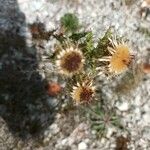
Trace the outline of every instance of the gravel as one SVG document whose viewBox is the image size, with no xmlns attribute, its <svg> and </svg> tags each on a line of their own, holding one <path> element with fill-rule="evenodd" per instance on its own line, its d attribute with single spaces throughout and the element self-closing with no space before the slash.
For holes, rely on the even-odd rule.
<svg viewBox="0 0 150 150">
<path fill-rule="evenodd" d="M 17 120 L 12 122 L 13 110 L 9 111 L 9 101 L 15 92 L 11 95 L 9 92 L 1 93 L 1 98 L 6 102 L 0 101 L 0 150 L 15 149 L 21 149 L 25 150 L 29 149 L 48 150 L 46 149 L 57 150 L 100 150 L 115 150 L 116 146 L 116 137 L 122 136 L 125 137 L 130 136 L 130 141 L 128 144 L 128 150 L 150 150 L 150 144 L 150 84 L 149 75 L 142 75 L 137 85 L 131 92 L 127 92 L 124 94 L 120 94 L 113 92 L 117 82 L 111 81 L 105 81 L 106 83 L 101 87 L 98 82 L 98 87 L 102 88 L 102 92 L 106 94 L 102 95 L 108 104 L 108 108 L 114 106 L 117 110 L 118 115 L 121 115 L 121 120 L 126 130 L 121 130 L 114 127 L 109 127 L 105 137 L 101 139 L 97 139 L 95 130 L 93 131 L 89 126 L 89 122 L 80 116 L 81 115 L 76 109 L 66 114 L 60 112 L 63 111 L 59 107 L 60 101 L 65 101 L 64 105 L 64 110 L 69 100 L 67 96 L 52 98 L 45 94 L 40 97 L 36 96 L 32 102 L 27 92 L 21 100 L 23 105 L 27 100 L 27 105 L 26 106 L 29 114 L 21 115 L 17 112 L 13 117 Z M 116 34 L 124 37 L 129 40 L 129 44 L 138 62 L 149 62 L 150 37 L 145 34 L 147 33 L 139 32 L 138 28 L 145 28 L 149 29 L 150 25 L 150 15 L 145 18 L 141 18 L 140 12 L 142 0 L 133 1 L 130 5 L 126 5 L 124 0 L 114 1 L 116 0 L 73 0 L 75 1 L 67 0 L 17 0 L 8 0 L 2 3 L 2 0 L 0 0 L 0 27 L 1 31 L 0 38 L 11 33 L 15 35 L 11 47 L 8 47 L 9 52 L 2 52 L 2 56 L 0 58 L 0 71 L 4 71 L 4 66 L 9 65 L 15 67 L 19 61 L 19 66 L 25 70 L 25 75 L 29 80 L 26 86 L 32 83 L 30 80 L 35 73 L 30 70 L 34 70 L 38 74 L 35 84 L 37 81 L 43 84 L 45 80 L 56 82 L 59 82 L 59 77 L 50 72 L 55 68 L 51 62 L 47 58 L 47 54 L 51 55 L 54 51 L 54 45 L 57 40 L 53 39 L 37 43 L 44 47 L 43 49 L 37 46 L 35 50 L 28 49 L 29 56 L 25 58 L 23 51 L 18 51 L 14 43 L 18 43 L 16 36 L 25 38 L 26 47 L 30 48 L 35 44 L 32 39 L 30 31 L 27 25 L 38 21 L 43 23 L 45 26 L 47 31 L 55 29 L 60 26 L 60 19 L 65 13 L 70 12 L 76 14 L 79 18 L 80 22 L 86 30 L 92 30 L 96 40 L 104 34 L 107 29 L 111 26 Z M 30 128 L 30 123 L 38 118 L 39 123 L 42 128 L 36 138 L 32 136 Z M 20 125 L 16 127 L 26 130 L 21 134 L 26 135 L 26 140 L 20 137 L 17 132 L 11 128 L 13 123 Z M 25 66 L 21 65 L 24 60 L 30 65 Z M 26 109 L 19 102 L 19 106 L 24 110 Z M 61 80 L 62 87 L 65 87 L 65 83 Z M 20 116 L 19 123 L 16 118 Z M 2 47 L 3 43 L 0 43 L 0 48 Z M 22 111 L 20 108 L 18 112 Z"/>
</svg>

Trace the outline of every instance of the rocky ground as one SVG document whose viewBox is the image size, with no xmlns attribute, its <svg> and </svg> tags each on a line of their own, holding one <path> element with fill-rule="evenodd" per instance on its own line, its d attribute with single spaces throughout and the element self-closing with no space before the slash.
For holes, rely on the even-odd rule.
<svg viewBox="0 0 150 150">
<path fill-rule="evenodd" d="M 84 115 L 81 108 L 74 107 L 68 108 L 68 102 L 72 100 L 67 96 L 67 93 L 53 97 L 49 96 L 45 91 L 45 87 L 48 82 L 59 82 L 63 88 L 65 83 L 59 76 L 52 72 L 55 68 L 52 63 L 48 58 L 53 53 L 56 40 L 52 38 L 48 40 L 32 40 L 32 34 L 33 30 L 28 25 L 38 21 L 44 24 L 46 31 L 51 31 L 60 27 L 60 19 L 64 14 L 68 12 L 76 14 L 84 29 L 93 31 L 95 39 L 96 40 L 104 34 L 107 29 L 111 26 L 115 33 L 128 39 L 129 43 L 136 58 L 137 63 L 150 63 L 150 15 L 145 16 L 141 16 L 141 8 L 142 0 L 106 0 L 31 0 L 8 0 L 6 1 L 0 0 L 0 64 L 0 150 L 7 150 L 11 149 L 16 150 L 28 150 L 32 149 L 43 150 L 150 150 L 150 84 L 149 75 L 137 71 L 135 77 L 128 78 L 127 76 L 121 80 L 110 81 L 106 80 L 101 86 L 101 78 L 97 79 L 96 86 L 102 90 L 101 98 L 106 101 L 109 107 L 115 108 L 120 119 L 123 129 L 113 126 L 109 126 L 106 134 L 101 138 L 97 136 L 97 132 L 90 127 L 90 121 Z"/>
</svg>

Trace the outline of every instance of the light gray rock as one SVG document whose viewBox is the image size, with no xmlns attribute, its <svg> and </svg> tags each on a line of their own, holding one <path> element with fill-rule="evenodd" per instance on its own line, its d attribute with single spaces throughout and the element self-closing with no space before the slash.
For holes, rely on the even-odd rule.
<svg viewBox="0 0 150 150">
<path fill-rule="evenodd" d="M 129 104 L 126 100 L 126 102 L 121 102 L 123 103 L 118 102 L 116 105 L 117 108 L 121 111 L 127 111 L 129 108 Z"/>
<path fill-rule="evenodd" d="M 82 142 L 78 144 L 78 150 L 87 150 L 87 144 L 84 142 Z"/>
</svg>

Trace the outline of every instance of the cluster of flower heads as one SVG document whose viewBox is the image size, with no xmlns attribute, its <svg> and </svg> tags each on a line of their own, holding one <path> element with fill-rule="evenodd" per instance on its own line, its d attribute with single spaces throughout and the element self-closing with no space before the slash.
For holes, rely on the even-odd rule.
<svg viewBox="0 0 150 150">
<path fill-rule="evenodd" d="M 98 75 L 105 73 L 113 75 L 118 75 L 126 71 L 128 68 L 133 58 L 133 55 L 131 55 L 130 50 L 127 44 L 122 41 L 123 42 L 117 42 L 116 38 L 115 40 L 109 39 L 111 47 L 107 47 L 108 51 L 110 54 L 109 56 L 105 56 L 99 59 L 100 62 L 106 62 L 106 65 L 97 67 L 98 73 Z M 62 48 L 60 52 L 57 57 L 56 65 L 60 74 L 70 77 L 72 77 L 74 75 L 81 73 L 83 73 L 84 69 L 84 65 L 86 61 L 84 54 L 79 48 L 79 47 L 72 44 L 72 45 L 65 47 L 67 48 Z M 75 104 L 87 103 L 91 102 L 94 96 L 95 92 L 95 86 L 94 88 L 92 79 L 89 81 L 85 80 L 85 81 L 81 83 L 77 83 L 77 85 L 72 87 L 74 88 L 72 90 L 71 96 L 74 100 L 77 103 Z"/>
</svg>

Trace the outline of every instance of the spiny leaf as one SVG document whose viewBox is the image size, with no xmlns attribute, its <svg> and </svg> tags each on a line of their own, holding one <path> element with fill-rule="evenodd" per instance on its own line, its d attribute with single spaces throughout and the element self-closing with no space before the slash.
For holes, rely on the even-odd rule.
<svg viewBox="0 0 150 150">
<path fill-rule="evenodd" d="M 86 48 L 89 54 L 90 53 L 93 51 L 94 47 L 93 34 L 94 33 L 90 32 L 88 34 L 87 32 L 86 39 Z"/>
<path fill-rule="evenodd" d="M 73 40 L 73 41 L 77 41 L 80 40 L 80 39 L 85 37 L 88 33 L 89 32 L 80 32 L 78 33 L 73 33 L 69 38 Z"/>
<path fill-rule="evenodd" d="M 101 38 L 99 39 L 95 52 L 96 50 L 96 54 L 100 57 L 101 57 L 108 53 L 107 48 L 109 45 L 110 44 L 109 39 L 112 35 L 111 29 L 110 28 L 106 31 L 105 35 Z"/>
</svg>

